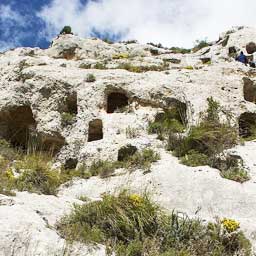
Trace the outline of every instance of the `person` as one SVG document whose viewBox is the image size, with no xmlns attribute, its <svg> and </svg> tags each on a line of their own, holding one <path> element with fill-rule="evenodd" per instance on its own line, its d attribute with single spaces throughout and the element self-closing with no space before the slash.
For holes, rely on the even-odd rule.
<svg viewBox="0 0 256 256">
<path fill-rule="evenodd" d="M 246 57 L 242 51 L 241 50 L 240 55 L 235 59 L 238 61 L 245 64 L 246 66 L 248 62 L 248 61 L 247 57 Z"/>
</svg>

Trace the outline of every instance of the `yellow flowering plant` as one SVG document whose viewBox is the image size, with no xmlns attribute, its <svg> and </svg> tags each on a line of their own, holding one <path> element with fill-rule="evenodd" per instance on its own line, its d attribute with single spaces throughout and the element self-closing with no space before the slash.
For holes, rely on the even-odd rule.
<svg viewBox="0 0 256 256">
<path fill-rule="evenodd" d="M 13 173 L 11 169 L 7 169 L 5 173 L 6 177 L 9 179 L 14 179 L 15 178 Z"/>
<path fill-rule="evenodd" d="M 221 222 L 225 230 L 230 233 L 237 231 L 240 227 L 240 223 L 235 220 L 231 219 L 224 218 Z"/>
<path fill-rule="evenodd" d="M 111 57 L 114 59 L 128 59 L 129 58 L 129 54 L 127 53 L 119 53 L 121 54 L 116 54 Z"/>
<path fill-rule="evenodd" d="M 137 194 L 131 194 L 129 197 L 129 198 L 133 204 L 133 205 L 138 207 L 139 206 L 143 203 L 143 198 Z"/>
</svg>

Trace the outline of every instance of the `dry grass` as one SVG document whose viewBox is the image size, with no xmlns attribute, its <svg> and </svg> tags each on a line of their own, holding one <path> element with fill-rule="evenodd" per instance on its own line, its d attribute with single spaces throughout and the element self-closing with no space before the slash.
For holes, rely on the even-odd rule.
<svg viewBox="0 0 256 256">
<path fill-rule="evenodd" d="M 82 205 L 75 205 L 71 214 L 66 216 L 57 224 L 57 228 L 62 236 L 66 238 L 69 242 L 76 241 L 88 244 L 103 243 L 108 247 L 109 256 L 113 250 L 119 256 L 129 255 L 130 256 L 160 256 L 181 255 L 186 256 L 208 256 L 212 255 L 221 256 L 227 256 L 240 255 L 249 256 L 251 252 L 251 247 L 250 243 L 239 229 L 237 222 L 226 219 L 222 222 L 217 220 L 215 223 L 204 224 L 200 219 L 192 219 L 184 214 L 173 212 L 169 215 L 151 200 L 147 193 L 141 195 L 135 194 L 131 194 L 127 191 L 123 191 L 118 196 L 104 195 L 101 201 L 90 202 Z M 232 231 L 230 228 L 232 223 Z"/>
</svg>

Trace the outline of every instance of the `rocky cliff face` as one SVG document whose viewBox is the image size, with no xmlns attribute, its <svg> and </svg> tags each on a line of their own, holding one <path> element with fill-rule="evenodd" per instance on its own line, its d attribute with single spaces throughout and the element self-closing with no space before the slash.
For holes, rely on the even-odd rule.
<svg viewBox="0 0 256 256">
<path fill-rule="evenodd" d="M 241 116 L 249 114 L 249 122 L 256 122 L 256 70 L 235 61 L 231 55 L 240 50 L 246 51 L 246 44 L 256 41 L 256 30 L 249 28 L 237 28 L 221 35 L 218 41 L 194 53 L 186 54 L 173 53 L 169 50 L 136 43 L 121 43 L 109 44 L 97 39 L 84 39 L 71 35 L 62 35 L 55 39 L 49 49 L 18 48 L 0 54 L 0 137 L 9 141 L 14 146 L 26 147 L 27 138 L 39 138 L 45 150 L 54 152 L 56 166 L 69 165 L 73 168 L 77 168 L 83 164 L 89 165 L 98 159 L 116 161 L 120 147 L 130 144 L 138 149 L 151 148 L 161 154 L 161 160 L 152 165 L 151 172 L 143 175 L 139 169 L 131 174 L 125 172 L 107 179 L 95 177 L 86 180 L 77 178 L 68 186 L 62 186 L 56 196 L 39 195 L 26 192 L 17 192 L 15 197 L 0 195 L 0 255 L 65 255 L 65 252 L 75 255 L 105 255 L 104 246 L 94 249 L 77 244 L 68 247 L 53 227 L 63 214 L 69 211 L 73 203 L 83 203 L 78 199 L 82 194 L 94 200 L 103 193 L 115 191 L 119 188 L 127 186 L 135 190 L 147 188 L 153 191 L 155 200 L 168 209 L 177 209 L 185 212 L 192 216 L 200 209 L 199 214 L 203 219 L 210 220 L 217 216 L 237 219 L 254 245 L 256 244 L 256 210 L 255 206 L 256 200 L 256 142 L 250 141 L 229 150 L 234 154 L 242 158 L 251 180 L 242 184 L 222 178 L 218 170 L 208 167 L 190 167 L 182 165 L 177 158 L 166 151 L 163 142 L 157 139 L 156 135 L 148 135 L 147 125 L 160 111 L 182 105 L 187 131 L 200 121 L 201 113 L 207 110 L 207 98 L 212 97 L 220 103 L 224 110 L 232 115 L 232 122 L 242 134 L 247 127 L 241 123 Z M 129 137 L 129 131 L 133 131 L 133 135 Z"/>
</svg>

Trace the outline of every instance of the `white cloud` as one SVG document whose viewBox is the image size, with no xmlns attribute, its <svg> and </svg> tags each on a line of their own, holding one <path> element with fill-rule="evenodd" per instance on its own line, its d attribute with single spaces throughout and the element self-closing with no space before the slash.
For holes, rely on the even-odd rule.
<svg viewBox="0 0 256 256">
<path fill-rule="evenodd" d="M 44 7 L 38 15 L 45 21 L 47 25 L 46 34 L 49 38 L 57 34 L 64 25 L 71 25 L 75 33 L 81 36 L 89 36 L 92 30 L 95 29 L 101 33 L 111 32 L 116 34 L 120 33 L 123 34 L 123 40 L 130 39 L 137 39 L 142 42 L 160 42 L 164 45 L 169 46 L 181 46 L 190 47 L 196 39 L 203 39 L 207 37 L 210 41 L 218 38 L 218 34 L 234 26 L 239 26 L 243 25 L 256 26 L 256 0 L 131 0 L 127 1 L 121 0 L 105 0 L 97 1 L 89 0 L 86 5 L 82 5 L 79 0 L 52 0 L 51 4 Z"/>
<path fill-rule="evenodd" d="M 23 26 L 25 25 L 25 20 L 23 16 L 22 16 L 18 13 L 12 10 L 11 6 L 9 5 L 0 5 L 0 18 L 1 22 L 9 23 L 16 22 Z"/>
<path fill-rule="evenodd" d="M 10 5 L 0 5 L 0 15 L 1 33 L 0 48 L 0 52 L 4 51 L 8 49 L 16 47 L 20 45 L 20 40 L 25 36 L 23 32 L 18 29 L 25 26 L 26 26 L 26 18 L 15 11 L 13 11 Z"/>
</svg>

